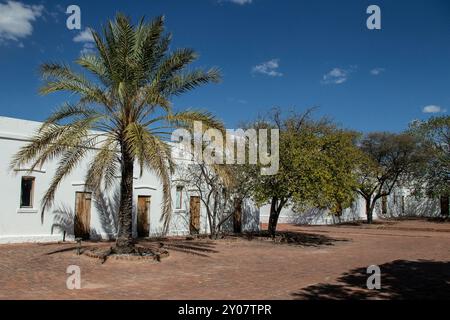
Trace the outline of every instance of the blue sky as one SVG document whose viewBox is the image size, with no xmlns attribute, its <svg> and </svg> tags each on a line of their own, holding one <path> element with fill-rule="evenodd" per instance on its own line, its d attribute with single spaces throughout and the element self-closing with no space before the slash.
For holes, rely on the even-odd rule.
<svg viewBox="0 0 450 320">
<path fill-rule="evenodd" d="M 223 83 L 216 85 L 209 85 L 175 100 L 176 109 L 192 107 L 210 110 L 225 122 L 228 128 L 236 128 L 240 122 L 250 120 L 276 106 L 287 110 L 295 109 L 300 111 L 312 106 L 318 106 L 317 116 L 328 115 L 344 127 L 365 131 L 385 130 L 401 131 L 414 119 L 424 119 L 437 114 L 448 114 L 450 107 L 450 2 L 446 0 L 411 1 L 353 0 L 225 0 L 59 1 L 25 0 L 18 2 L 0 0 L 0 115 L 41 121 L 54 109 L 69 97 L 63 94 L 42 97 L 37 94 L 41 82 L 37 70 L 41 62 L 73 62 L 84 48 L 89 50 L 89 45 L 79 34 L 88 27 L 97 29 L 118 11 L 125 12 L 136 20 L 144 15 L 149 19 L 163 13 L 166 17 L 167 30 L 173 33 L 173 47 L 192 47 L 199 52 L 200 58 L 196 66 L 217 66 L 223 71 Z M 82 15 L 82 30 L 67 30 L 65 9 L 71 4 L 80 5 Z M 366 26 L 366 9 L 371 3 L 381 7 L 382 30 L 368 30 Z"/>
</svg>

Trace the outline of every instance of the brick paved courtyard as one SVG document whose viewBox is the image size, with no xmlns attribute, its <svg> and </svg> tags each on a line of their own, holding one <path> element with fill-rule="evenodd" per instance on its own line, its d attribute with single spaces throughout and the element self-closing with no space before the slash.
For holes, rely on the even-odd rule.
<svg viewBox="0 0 450 320">
<path fill-rule="evenodd" d="M 206 240 L 182 240 L 173 243 L 169 258 L 163 259 L 161 263 L 144 261 L 132 262 L 108 260 L 103 264 L 98 260 L 74 254 L 74 244 L 40 244 L 0 245 L 0 299 L 258 299 L 376 298 L 450 298 L 450 224 L 435 223 L 424 221 L 403 221 L 370 226 L 302 227 L 283 225 L 279 228 L 302 234 L 302 245 L 275 244 L 269 241 L 229 238 L 216 241 Z M 366 268 L 373 264 L 380 265 L 382 273 L 382 291 L 365 290 Z M 70 265 L 81 266 L 82 290 L 67 290 L 66 285 L 66 268 Z M 99 244 L 87 244 L 94 247 Z"/>
</svg>

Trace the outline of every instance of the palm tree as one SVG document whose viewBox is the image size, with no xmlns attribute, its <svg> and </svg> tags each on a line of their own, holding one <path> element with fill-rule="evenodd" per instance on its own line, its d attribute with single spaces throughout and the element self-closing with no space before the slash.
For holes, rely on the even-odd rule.
<svg viewBox="0 0 450 320">
<path fill-rule="evenodd" d="M 209 113 L 192 110 L 174 112 L 170 102 L 171 97 L 179 95 L 207 83 L 220 81 L 220 73 L 215 67 L 208 70 L 196 69 L 187 71 L 186 67 L 198 58 L 193 49 L 180 49 L 170 52 L 171 35 L 164 32 L 164 17 L 158 17 L 148 24 L 142 19 L 138 25 L 132 25 L 130 18 L 120 13 L 103 28 L 103 37 L 92 31 L 95 42 L 95 53 L 82 55 L 75 63 L 90 72 L 89 76 L 76 72 L 64 64 L 42 64 L 41 70 L 45 83 L 39 91 L 44 95 L 61 91 L 69 92 L 77 97 L 76 103 L 66 103 L 56 111 L 45 121 L 29 143 L 20 149 L 11 162 L 11 169 L 31 165 L 31 170 L 53 159 L 59 159 L 56 171 L 49 187 L 42 200 L 42 219 L 46 208 L 53 204 L 56 191 L 62 180 L 69 175 L 88 153 L 95 152 L 86 174 L 86 188 L 94 192 L 110 187 L 120 175 L 120 192 L 119 225 L 115 251 L 121 253 L 130 253 L 134 250 L 132 237 L 133 175 L 135 164 L 139 167 L 141 173 L 146 169 L 153 171 L 161 181 L 163 189 L 162 220 L 167 231 L 172 210 L 171 201 L 170 176 L 174 169 L 170 147 L 166 142 L 170 136 L 171 130 L 178 127 L 192 127 L 193 121 L 202 121 L 205 127 L 223 128 L 222 124 Z"/>
</svg>

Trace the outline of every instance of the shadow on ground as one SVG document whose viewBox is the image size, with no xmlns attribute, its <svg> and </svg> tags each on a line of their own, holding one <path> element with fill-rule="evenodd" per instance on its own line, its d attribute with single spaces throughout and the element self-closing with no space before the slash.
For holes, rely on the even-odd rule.
<svg viewBox="0 0 450 320">
<path fill-rule="evenodd" d="M 258 239 L 261 240 L 271 240 L 277 243 L 286 244 L 290 244 L 308 247 L 330 246 L 335 244 L 337 242 L 341 242 L 350 241 L 347 239 L 341 239 L 333 238 L 323 235 L 306 233 L 300 232 L 282 231 L 276 232 L 275 238 L 272 239 L 268 231 L 260 231 L 262 232 L 244 234 L 243 237 L 248 240 Z"/>
<path fill-rule="evenodd" d="M 200 237 L 197 239 L 185 239 L 165 237 L 140 239 L 136 243 L 142 247 L 152 249 L 159 249 L 163 248 L 169 251 L 174 251 L 202 257 L 208 257 L 212 254 L 219 253 L 216 249 L 217 241 L 235 238 L 235 239 L 256 240 L 260 240 L 270 242 L 277 244 L 285 244 L 296 245 L 306 247 L 312 247 L 329 246 L 333 245 L 337 242 L 350 241 L 346 239 L 338 239 L 322 235 L 297 232 L 277 232 L 274 240 L 267 231 L 260 231 L 262 232 L 228 235 L 224 235 L 220 240 L 210 240 Z M 113 242 L 103 241 L 91 241 L 84 242 L 80 249 L 82 253 L 93 246 L 111 246 Z M 76 252 L 78 246 L 73 244 L 45 253 L 48 255 L 67 252 Z"/>
<path fill-rule="evenodd" d="M 216 244 L 212 241 L 177 240 L 173 239 L 165 239 L 163 240 L 139 240 L 137 244 L 140 247 L 152 249 L 158 249 L 163 248 L 170 251 L 175 251 L 203 257 L 209 257 L 209 254 L 220 252 L 215 249 Z M 99 246 L 107 248 L 112 246 L 113 242 L 99 241 L 100 242 L 90 241 L 87 245 L 83 245 L 79 247 L 81 253 L 85 252 L 87 249 L 91 249 L 94 247 Z M 47 255 L 52 255 L 60 253 L 71 252 L 76 253 L 79 245 L 70 245 L 45 253 Z"/>
<path fill-rule="evenodd" d="M 327 299 L 336 299 L 340 300 L 349 299 L 363 300 L 368 299 L 395 299 L 399 300 L 438 299 L 450 300 L 450 262 L 441 262 L 421 260 L 417 261 L 413 261 L 398 260 L 386 264 L 380 265 L 381 273 L 381 290 L 368 290 L 366 283 L 369 276 L 366 268 L 358 268 L 342 275 L 338 280 L 339 284 L 319 284 L 310 286 L 292 294 L 293 298 L 301 300 L 306 299 L 318 300 Z"/>
<path fill-rule="evenodd" d="M 163 247 L 169 251 L 175 251 L 183 253 L 188 254 L 204 257 L 209 257 L 209 254 L 218 253 L 219 251 L 215 250 L 216 245 L 214 241 L 204 240 L 205 241 L 197 240 L 188 240 L 166 239 L 161 240 L 145 240 L 138 242 L 142 245 L 146 247 L 156 246 Z"/>
</svg>

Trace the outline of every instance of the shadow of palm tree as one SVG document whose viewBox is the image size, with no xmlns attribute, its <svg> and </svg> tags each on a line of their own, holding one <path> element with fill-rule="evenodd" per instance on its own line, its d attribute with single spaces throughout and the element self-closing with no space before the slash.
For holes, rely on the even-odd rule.
<svg viewBox="0 0 450 320">
<path fill-rule="evenodd" d="M 56 228 L 63 233 L 63 241 L 67 240 L 66 239 L 66 235 L 73 236 L 74 230 L 74 222 L 75 218 L 74 211 L 69 207 L 63 204 L 56 208 L 53 212 L 54 216 L 53 221 L 51 228 L 51 234 L 54 234 Z"/>
<path fill-rule="evenodd" d="M 409 300 L 430 299 L 450 299 L 450 262 L 445 262 L 421 260 L 417 261 L 396 260 L 379 266 L 381 270 L 381 290 L 369 290 L 366 283 L 369 276 L 366 268 L 360 268 L 352 270 L 342 275 L 338 280 L 338 284 L 319 284 L 310 286 L 302 289 L 298 292 L 291 294 L 296 299 L 304 299 L 321 300 L 326 299 L 349 300 L 384 299 Z"/>
<path fill-rule="evenodd" d="M 46 253 L 46 255 L 51 255 L 59 253 L 70 252 L 68 251 L 76 252 L 78 248 L 78 246 L 72 246 L 68 247 L 52 251 Z M 82 253 L 87 249 L 91 247 L 89 246 L 80 246 L 80 253 Z"/>
<path fill-rule="evenodd" d="M 93 195 L 93 203 L 97 211 L 103 233 L 101 234 L 95 229 L 91 228 L 90 233 L 90 240 L 99 240 L 105 238 L 108 240 L 114 240 L 117 233 L 118 219 L 118 213 L 120 198 L 119 190 L 116 189 L 112 196 L 110 197 L 105 196 L 106 192 L 100 192 Z M 75 213 L 73 209 L 63 203 L 52 212 L 54 216 L 50 234 L 54 234 L 55 230 L 61 231 L 63 235 L 63 241 L 65 241 L 67 235 L 73 237 L 74 237 L 74 229 Z"/>
<path fill-rule="evenodd" d="M 170 251 L 175 251 L 184 253 L 204 257 L 209 257 L 208 254 L 220 252 L 215 249 L 216 244 L 212 241 L 200 241 L 184 240 L 170 239 L 164 238 L 166 239 L 158 239 L 162 241 L 155 241 L 155 239 L 149 239 L 145 241 L 141 241 L 140 244 L 146 247 L 163 247 Z"/>
<path fill-rule="evenodd" d="M 114 192 L 111 197 L 106 197 L 105 193 L 101 192 L 94 196 L 94 205 L 96 209 L 99 214 L 100 223 L 102 228 L 109 240 L 115 239 L 118 229 L 118 215 L 120 204 L 120 192 L 117 188 Z"/>
</svg>

